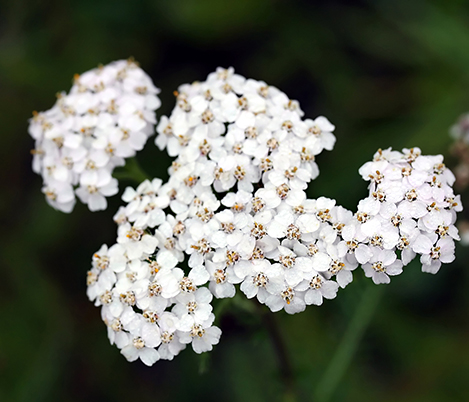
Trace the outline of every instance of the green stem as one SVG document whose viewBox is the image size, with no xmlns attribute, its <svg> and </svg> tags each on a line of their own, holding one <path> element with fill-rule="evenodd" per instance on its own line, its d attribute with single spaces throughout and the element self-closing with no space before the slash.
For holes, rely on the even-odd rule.
<svg viewBox="0 0 469 402">
<path fill-rule="evenodd" d="M 152 180 L 143 170 L 138 163 L 135 157 L 134 158 L 130 158 L 126 160 L 125 166 L 119 167 L 114 171 L 113 176 L 119 180 L 125 179 L 134 181 L 140 183 L 146 180 Z"/>
<path fill-rule="evenodd" d="M 360 301 L 357 305 L 353 316 L 350 321 L 341 341 L 332 358 L 324 374 L 318 384 L 316 391 L 316 397 L 318 402 L 328 402 L 333 395 L 335 390 L 349 366 L 366 329 L 370 323 L 384 290 L 385 286 L 369 285 L 364 292 Z"/>
<path fill-rule="evenodd" d="M 274 314 L 267 310 L 254 299 L 250 299 L 255 303 L 257 312 L 261 317 L 271 339 L 272 345 L 278 361 L 280 374 L 285 389 L 284 394 L 284 402 L 295 402 L 297 399 L 297 395 L 295 383 L 295 378 L 293 369 L 293 365 L 290 358 L 285 340 L 276 320 Z"/>
</svg>

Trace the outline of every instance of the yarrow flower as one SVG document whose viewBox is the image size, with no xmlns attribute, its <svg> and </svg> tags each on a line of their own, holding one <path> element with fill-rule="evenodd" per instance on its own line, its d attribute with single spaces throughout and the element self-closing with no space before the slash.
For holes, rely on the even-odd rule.
<svg viewBox="0 0 469 402">
<path fill-rule="evenodd" d="M 114 195 L 118 192 L 118 184 L 112 173 L 115 167 L 125 165 L 125 159 L 133 156 L 144 147 L 147 140 L 153 133 L 156 122 L 155 112 L 160 106 L 159 91 L 145 72 L 132 60 L 120 60 L 74 77 L 74 83 L 69 93 L 60 93 L 54 106 L 46 112 L 35 113 L 30 121 L 29 132 L 36 142 L 33 152 L 33 170 L 43 177 L 44 184 L 42 189 L 48 203 L 53 207 L 64 212 L 72 212 L 77 197 L 93 211 L 106 209 L 107 205 L 106 197 Z"/>
<path fill-rule="evenodd" d="M 334 127 L 325 117 L 304 120 L 299 104 L 274 87 L 236 74 L 233 69 L 218 69 L 203 82 L 182 85 L 176 93 L 177 104 L 170 116 L 160 118 L 155 144 L 175 158 L 169 171 L 170 178 L 165 184 L 158 179 L 143 182 L 135 189 L 127 188 L 122 196 L 127 205 L 120 208 L 114 218 L 118 226 L 117 243 L 108 248 L 104 246 L 94 255 L 92 268 L 88 273 L 88 297 L 101 308 L 110 339 L 129 361 L 139 359 L 149 366 L 159 359 L 171 359 L 189 344 L 197 354 L 208 351 L 219 342 L 221 330 L 214 325 L 213 299 L 231 298 L 240 290 L 249 299 L 255 298 L 274 312 L 283 310 L 291 314 L 301 312 L 309 305 L 321 305 L 325 299 L 334 299 L 338 291 L 353 281 L 353 274 L 359 265 L 375 284 L 390 283 L 390 276 L 399 274 L 419 254 L 423 271 L 436 273 L 443 263 L 454 260 L 454 240 L 460 240 L 455 225 L 456 213 L 462 209 L 459 197 L 453 194 L 454 175 L 444 166 L 442 156 L 424 156 L 418 147 L 401 151 L 380 150 L 358 171 L 369 183 L 369 196 L 359 202 L 355 213 L 337 205 L 335 200 L 323 197 L 314 200 L 308 199 L 305 191 L 308 185 L 320 173 L 314 159 L 324 149 L 331 150 L 335 142 Z"/>
</svg>

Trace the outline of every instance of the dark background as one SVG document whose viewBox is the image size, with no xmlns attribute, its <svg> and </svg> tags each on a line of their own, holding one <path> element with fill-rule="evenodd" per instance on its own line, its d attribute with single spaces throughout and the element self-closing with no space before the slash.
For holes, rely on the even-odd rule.
<svg viewBox="0 0 469 402">
<path fill-rule="evenodd" d="M 202 357 L 186 349 L 171 362 L 160 361 L 149 369 L 140 362 L 128 363 L 109 342 L 98 310 L 87 300 L 85 279 L 92 255 L 102 243 L 113 244 L 117 232 L 111 218 L 121 202 L 114 196 L 107 211 L 92 213 L 79 203 L 69 216 L 49 208 L 40 192 L 42 179 L 31 171 L 31 150 L 34 145 L 26 130 L 32 110 L 48 110 L 55 101 L 54 93 L 70 89 L 72 75 L 115 60 L 133 56 L 161 89 L 163 105 L 157 115 L 169 114 L 174 105 L 173 91 L 182 83 L 202 80 L 218 66 L 233 67 L 244 76 L 266 81 L 299 101 L 308 118 L 325 115 L 336 125 L 336 147 L 316 158 L 322 174 L 309 186 L 310 197 L 329 196 L 353 211 L 368 190 L 356 171 L 378 148 L 419 146 L 425 154 L 444 153 L 447 166 L 457 165 L 448 153 L 451 141 L 447 130 L 469 106 L 469 3 L 461 0 L 331 1 L 317 3 L 279 0 L 63 1 L 18 0 L 0 3 L 0 157 L 1 180 L 0 365 L 0 401 L 274 401 L 284 399 L 281 371 L 268 330 L 257 314 L 233 305 L 221 317 L 222 339 L 213 352 Z M 466 265 L 469 252 L 458 244 L 456 262 L 443 268 L 436 276 L 421 273 L 417 263 L 411 265 L 373 300 L 373 315 L 345 371 L 333 393 L 331 401 L 466 401 L 469 397 L 469 277 Z M 292 361 L 295 391 L 300 402 L 311 400 L 368 284 L 358 270 L 353 283 L 334 300 L 295 316 L 279 313 L 274 316 Z M 170 159 L 153 145 L 153 137 L 137 159 L 151 176 L 166 178 Z M 121 192 L 130 183 L 120 182 Z"/>
</svg>

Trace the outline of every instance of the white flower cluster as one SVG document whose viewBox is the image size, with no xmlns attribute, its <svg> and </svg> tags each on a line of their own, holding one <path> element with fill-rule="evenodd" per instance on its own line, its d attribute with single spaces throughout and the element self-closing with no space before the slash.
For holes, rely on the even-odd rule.
<svg viewBox="0 0 469 402">
<path fill-rule="evenodd" d="M 400 152 L 389 150 L 379 152 L 359 170 L 365 180 L 370 180 L 370 195 L 359 203 L 355 214 L 336 204 L 335 200 L 322 197 L 316 200 L 307 199 L 305 191 L 309 182 L 319 174 L 314 158 L 324 149 L 331 150 L 334 144 L 333 126 L 326 118 L 304 119 L 298 104 L 276 88 L 235 74 L 233 70 L 219 69 L 204 82 L 181 86 L 177 94 L 177 104 L 170 117 L 161 117 L 156 144 L 176 158 L 171 167 L 169 181 L 164 184 L 158 179 L 143 182 L 136 190 L 127 188 L 123 196 L 126 206 L 121 207 L 114 218 L 119 227 L 117 243 L 108 249 L 105 245 L 93 256 L 93 267 L 88 273 L 88 297 L 102 307 L 102 317 L 108 327 L 109 337 L 129 360 L 139 359 L 150 365 L 160 358 L 171 359 L 190 342 L 197 353 L 210 350 L 219 340 L 221 331 L 213 325 L 212 298 L 233 298 L 238 287 L 247 298 L 255 298 L 275 312 L 282 309 L 291 314 L 303 311 L 308 304 L 321 305 L 324 298 L 331 299 L 353 279 L 352 272 L 359 264 L 375 283 L 389 283 L 389 276 L 401 273 L 403 267 L 420 253 L 424 271 L 435 273 L 441 264 L 454 260 L 454 240 L 459 238 L 454 224 L 456 212 L 461 210 L 460 200 L 452 192 L 453 174 L 443 165 L 441 156 L 422 156 L 417 148 Z"/>
<path fill-rule="evenodd" d="M 64 212 L 71 212 L 75 203 L 75 194 L 93 211 L 106 209 L 107 205 L 105 197 L 115 195 L 118 191 L 117 179 L 112 178 L 112 173 L 115 167 L 125 165 L 125 159 L 133 156 L 143 148 L 149 136 L 153 134 L 156 122 L 155 111 L 160 106 L 159 91 L 148 76 L 133 60 L 120 60 L 76 76 L 69 94 L 60 93 L 55 104 L 49 111 L 34 114 L 30 122 L 29 133 L 35 140 L 35 148 L 33 152 L 33 170 L 43 176 L 44 184 L 42 191 L 51 206 Z"/>
</svg>

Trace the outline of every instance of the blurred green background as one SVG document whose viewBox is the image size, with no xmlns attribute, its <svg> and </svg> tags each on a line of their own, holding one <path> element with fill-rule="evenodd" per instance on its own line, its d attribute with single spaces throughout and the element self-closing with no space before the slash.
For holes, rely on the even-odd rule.
<svg viewBox="0 0 469 402">
<path fill-rule="evenodd" d="M 203 79 L 218 66 L 232 66 L 244 76 L 266 81 L 299 101 L 308 118 L 325 114 L 336 126 L 336 149 L 317 158 L 322 175 L 309 188 L 310 197 L 329 196 L 351 210 L 368 191 L 357 170 L 378 148 L 419 146 L 426 154 L 443 153 L 449 166 L 457 165 L 449 155 L 448 129 L 462 113 L 469 110 L 469 2 L 461 0 L 329 1 L 315 5 L 307 1 L 257 0 L 92 1 L 18 0 L 0 2 L 0 63 L 1 179 L 0 390 L 0 401 L 268 401 L 287 400 L 275 346 L 259 314 L 231 305 L 221 318 L 222 338 L 220 344 L 203 358 L 186 349 L 172 362 L 160 361 L 150 369 L 139 362 L 129 364 L 109 342 L 98 310 L 87 300 L 85 279 L 92 255 L 102 243 L 113 244 L 117 231 L 111 218 L 121 202 L 114 196 L 107 211 L 92 214 L 80 203 L 69 216 L 48 207 L 41 193 L 41 178 L 30 171 L 33 141 L 27 134 L 27 121 L 33 110 L 47 110 L 55 102 L 55 92 L 70 89 L 72 75 L 114 60 L 134 56 L 162 90 L 160 114 L 169 114 L 175 103 L 172 93 L 179 84 Z M 469 276 L 466 265 L 469 251 L 458 245 L 457 260 L 435 276 L 420 273 L 418 263 L 407 267 L 406 272 L 375 293 L 357 270 L 356 280 L 334 300 L 295 316 L 279 313 L 273 316 L 291 359 L 292 385 L 297 401 L 325 400 L 338 401 L 469 401 Z M 137 159 L 151 175 L 166 178 L 170 159 L 154 147 L 152 139 Z M 351 358 L 350 364 L 329 365 L 332 357 L 346 334 L 351 340 L 343 354 Z M 364 309 L 355 325 L 357 306 Z"/>
</svg>

